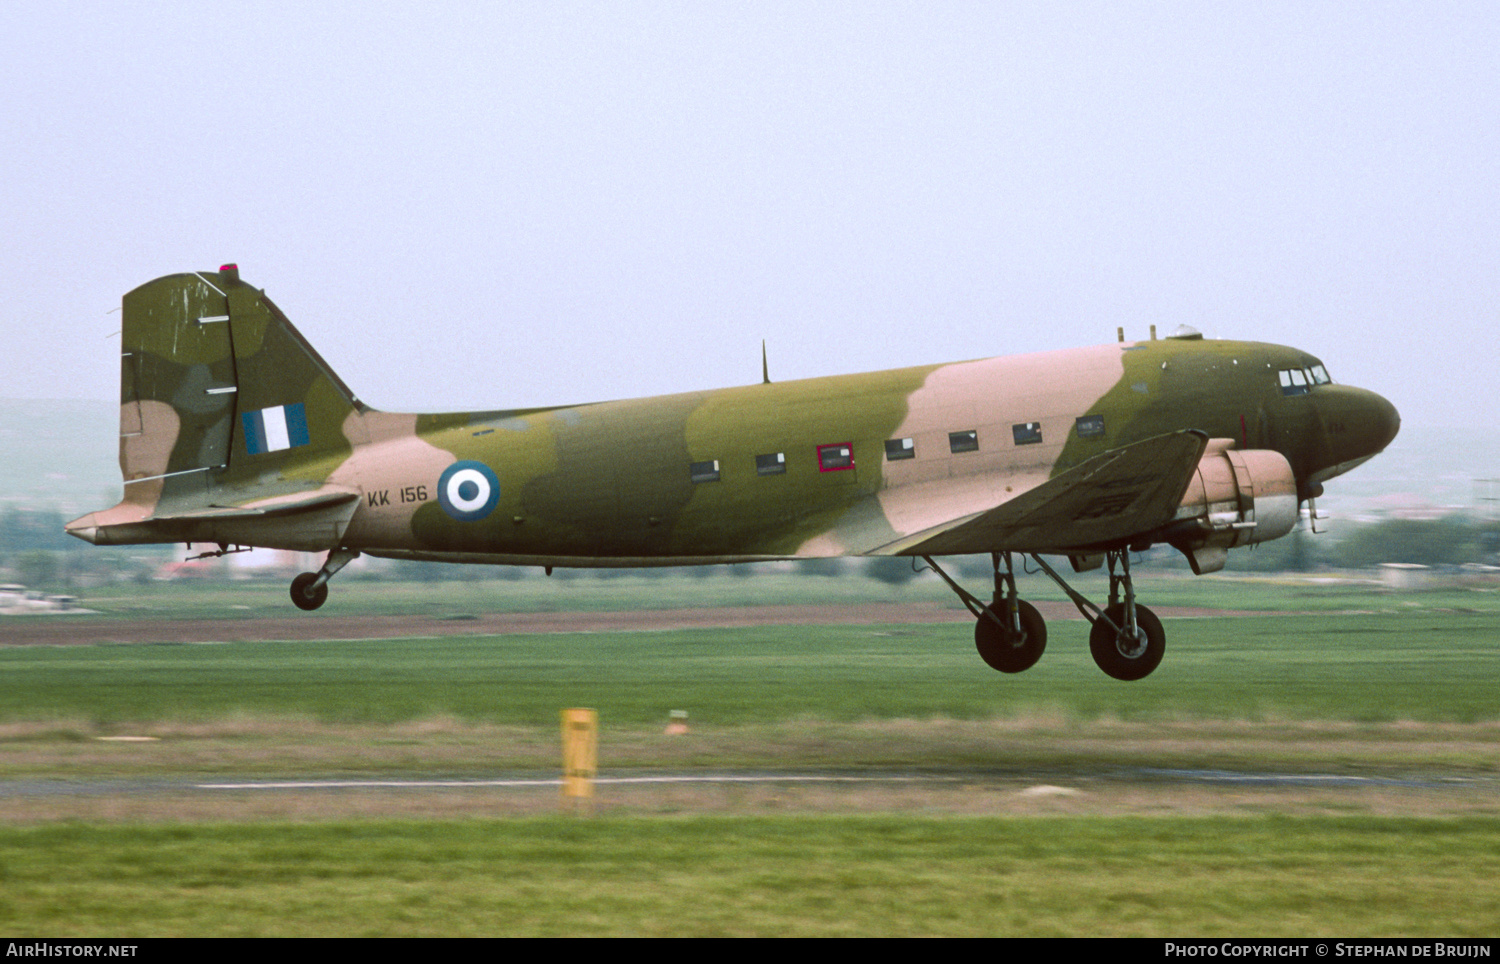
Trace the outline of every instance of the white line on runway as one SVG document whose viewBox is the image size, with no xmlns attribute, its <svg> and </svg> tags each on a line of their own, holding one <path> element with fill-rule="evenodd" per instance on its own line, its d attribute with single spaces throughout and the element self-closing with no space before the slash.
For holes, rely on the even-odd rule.
<svg viewBox="0 0 1500 964">
<path fill-rule="evenodd" d="M 540 787 L 562 786 L 561 778 L 548 779 L 448 780 L 350 780 L 292 781 L 196 784 L 196 789 L 213 790 L 390 788 Z M 904 776 L 855 777 L 849 776 L 786 775 L 703 775 L 687 776 L 598 777 L 592 781 L 597 784 L 610 785 L 639 784 L 813 782 L 844 783 L 931 782 L 933 778 Z"/>
</svg>

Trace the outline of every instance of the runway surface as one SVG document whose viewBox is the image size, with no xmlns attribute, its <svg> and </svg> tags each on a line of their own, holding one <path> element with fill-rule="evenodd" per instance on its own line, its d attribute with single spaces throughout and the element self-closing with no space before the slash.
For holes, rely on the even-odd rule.
<svg viewBox="0 0 1500 964">
<path fill-rule="evenodd" d="M 895 772 L 847 773 L 734 771 L 730 772 L 661 772 L 599 775 L 593 782 L 600 787 L 755 784 L 896 785 L 977 785 L 989 783 L 1053 787 L 1055 782 L 1137 784 L 1182 784 L 1277 787 L 1388 788 L 1500 792 L 1500 778 L 1484 777 L 1457 778 L 1434 775 L 1379 776 L 1310 772 L 1266 772 L 1157 768 L 1111 768 L 1095 771 L 1062 773 L 1051 771 L 946 770 L 941 772 Z M 160 792 L 397 790 L 406 791 L 466 789 L 518 790 L 561 787 L 563 780 L 557 776 L 540 773 L 480 778 L 311 778 L 289 779 L 247 778 L 190 779 L 186 778 L 53 779 L 0 781 L 0 797 L 151 794 Z"/>
<path fill-rule="evenodd" d="M 926 602 L 905 604 L 880 603 L 730 607 L 611 612 L 552 612 L 469 615 L 454 617 L 329 614 L 215 619 L 124 619 L 91 616 L 34 618 L 0 622 L 0 645 L 80 645 L 146 643 L 415 638 L 460 635 L 650 631 L 771 625 L 922 624 L 972 621 L 974 617 L 960 606 Z M 1265 613 L 1155 605 L 1152 609 L 1161 618 L 1256 615 Z M 1039 601 L 1033 604 L 1048 621 L 1083 619 L 1076 607 L 1067 602 Z"/>
</svg>

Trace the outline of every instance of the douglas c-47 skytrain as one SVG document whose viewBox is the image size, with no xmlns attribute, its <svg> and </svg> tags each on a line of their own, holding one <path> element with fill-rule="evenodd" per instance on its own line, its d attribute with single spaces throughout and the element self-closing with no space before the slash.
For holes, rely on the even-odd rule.
<svg viewBox="0 0 1500 964">
<path fill-rule="evenodd" d="M 976 616 L 976 644 L 986 663 L 1003 672 L 1025 671 L 1043 655 L 1047 628 L 1034 606 L 1018 598 L 1011 556 L 1029 554 L 1089 618 L 1091 654 L 1107 674 L 1126 681 L 1147 676 L 1161 661 L 1165 637 L 1158 617 L 1135 599 L 1128 554 L 1162 542 L 1178 549 L 1198 574 L 1222 568 L 1229 549 L 1284 537 L 1325 482 L 1383 451 L 1400 427 L 1395 407 L 1373 392 L 1333 383 L 1320 360 L 1295 348 L 1205 339 L 1190 330 L 1165 339 L 573 406 L 427 415 L 375 411 L 358 400 L 270 301 L 227 264 L 217 271 L 164 276 L 124 295 L 120 456 L 125 495 L 119 505 L 70 522 L 68 533 L 100 545 L 178 542 L 328 552 L 325 565 L 292 581 L 291 600 L 305 610 L 324 604 L 330 578 L 361 553 L 400 559 L 555 567 L 625 567 L 729 563 L 830 556 L 904 556 L 925 558 Z M 988 603 L 958 586 L 932 557 L 989 552 L 996 572 Z M 1073 590 L 1041 556 L 1067 557 L 1076 572 L 1108 565 L 1111 594 L 1102 608 Z"/>
</svg>

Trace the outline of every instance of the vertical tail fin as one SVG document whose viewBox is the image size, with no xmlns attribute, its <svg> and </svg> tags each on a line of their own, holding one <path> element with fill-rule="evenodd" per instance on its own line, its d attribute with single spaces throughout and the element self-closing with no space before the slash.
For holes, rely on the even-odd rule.
<svg viewBox="0 0 1500 964">
<path fill-rule="evenodd" d="M 70 523 L 68 530 L 90 541 L 105 541 L 99 529 L 156 519 L 197 517 L 200 522 L 205 509 L 236 505 L 252 499 L 287 496 L 317 488 L 359 440 L 361 403 L 262 292 L 240 280 L 236 265 L 224 265 L 219 271 L 172 275 L 144 284 L 123 296 L 120 462 L 126 493 L 120 506 Z M 184 526 L 149 527 L 159 538 L 133 524 L 130 531 L 118 530 L 108 541 L 178 541 Z"/>
</svg>

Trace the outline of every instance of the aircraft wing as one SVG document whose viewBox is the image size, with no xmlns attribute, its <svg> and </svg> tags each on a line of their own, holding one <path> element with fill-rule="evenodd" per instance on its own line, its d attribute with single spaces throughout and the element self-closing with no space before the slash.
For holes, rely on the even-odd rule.
<svg viewBox="0 0 1500 964">
<path fill-rule="evenodd" d="M 945 522 L 876 549 L 874 555 L 957 555 L 1005 550 L 1027 552 L 1062 552 L 1100 547 L 1160 528 L 1172 520 L 1207 446 L 1208 436 L 1194 429 L 1157 436 L 1103 453 L 995 507 Z"/>
</svg>

